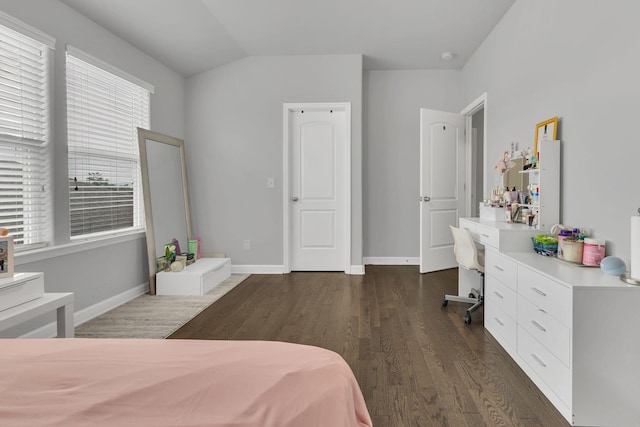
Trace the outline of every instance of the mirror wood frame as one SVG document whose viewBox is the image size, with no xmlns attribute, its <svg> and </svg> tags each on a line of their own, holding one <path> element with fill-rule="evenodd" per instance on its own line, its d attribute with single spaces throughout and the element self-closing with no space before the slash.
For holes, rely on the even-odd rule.
<svg viewBox="0 0 640 427">
<path fill-rule="evenodd" d="M 148 257 L 149 279 L 149 292 L 152 296 L 156 294 L 156 285 L 155 287 L 157 265 L 156 260 L 159 256 L 165 256 L 156 254 L 156 238 L 154 229 L 151 194 L 151 187 L 149 177 L 149 168 L 147 150 L 148 141 L 174 146 L 179 149 L 182 180 L 183 199 L 186 224 L 186 236 L 188 240 L 192 237 L 187 176 L 186 161 L 184 147 L 184 140 L 162 134 L 142 128 L 138 128 L 138 137 L 140 157 L 141 176 L 145 210 L 147 251 Z"/>
</svg>

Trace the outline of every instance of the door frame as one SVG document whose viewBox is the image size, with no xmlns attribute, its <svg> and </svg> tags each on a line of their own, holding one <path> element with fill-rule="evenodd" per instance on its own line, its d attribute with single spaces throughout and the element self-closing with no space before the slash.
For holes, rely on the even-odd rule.
<svg viewBox="0 0 640 427">
<path fill-rule="evenodd" d="M 472 164 L 475 160 L 473 153 L 473 144 L 472 123 L 473 115 L 480 110 L 484 108 L 483 127 L 483 163 L 485 171 L 487 166 L 487 93 L 485 92 L 464 108 L 459 114 L 465 116 L 465 135 L 467 172 L 465 180 L 465 198 L 466 216 L 472 211 L 471 198 L 473 178 L 471 171 L 475 169 Z M 487 175 L 484 170 L 482 175 L 483 183 L 483 194 L 475 196 L 477 201 L 482 200 L 486 189 L 486 179 Z"/>
<path fill-rule="evenodd" d="M 345 257 L 344 272 L 350 275 L 351 265 L 351 182 L 352 178 L 351 153 L 352 140 L 351 131 L 351 102 L 326 102 L 324 103 L 283 103 L 283 110 L 283 273 L 291 273 L 290 228 L 291 224 L 290 217 L 290 189 L 291 170 L 290 154 L 291 136 L 289 131 L 290 117 L 291 112 L 303 110 L 316 111 L 327 111 L 332 110 L 345 112 L 345 182 L 343 206 L 344 204 L 344 235 L 342 239 Z"/>
</svg>

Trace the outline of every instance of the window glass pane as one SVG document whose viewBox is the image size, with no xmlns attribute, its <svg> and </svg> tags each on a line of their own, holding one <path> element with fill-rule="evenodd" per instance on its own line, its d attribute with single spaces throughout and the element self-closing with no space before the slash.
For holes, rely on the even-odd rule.
<svg viewBox="0 0 640 427">
<path fill-rule="evenodd" d="M 149 90 L 79 58 L 71 54 L 80 52 L 74 48 L 67 52 L 67 107 L 68 129 L 70 212 L 71 237 L 84 237 L 97 233 L 141 229 L 144 225 L 143 199 L 141 195 L 137 127 L 149 128 Z"/>
<path fill-rule="evenodd" d="M 49 182 L 49 147 L 48 142 L 50 137 L 49 108 L 49 94 L 51 89 L 49 83 L 50 66 L 49 61 L 49 47 L 0 24 L 0 227 L 9 229 L 17 250 L 46 245 L 49 241 L 52 218 Z"/>
</svg>

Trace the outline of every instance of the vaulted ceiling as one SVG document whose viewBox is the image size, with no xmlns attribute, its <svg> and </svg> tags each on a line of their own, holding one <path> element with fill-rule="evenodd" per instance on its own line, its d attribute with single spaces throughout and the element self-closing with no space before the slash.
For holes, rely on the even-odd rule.
<svg viewBox="0 0 640 427">
<path fill-rule="evenodd" d="M 67 5 L 182 75 L 188 77 L 247 56 L 261 55 L 364 54 L 364 69 L 460 69 L 516 0 L 60 0 Z M 453 58 L 445 62 L 441 56 L 442 52 L 453 52 Z"/>
</svg>

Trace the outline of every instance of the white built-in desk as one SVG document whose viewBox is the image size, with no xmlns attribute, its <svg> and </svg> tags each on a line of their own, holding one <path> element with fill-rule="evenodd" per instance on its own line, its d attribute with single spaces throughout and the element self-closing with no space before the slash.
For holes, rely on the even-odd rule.
<svg viewBox="0 0 640 427">
<path fill-rule="evenodd" d="M 627 284 L 615 276 L 607 276 L 598 268 L 578 266 L 550 257 L 540 256 L 531 249 L 525 252 L 508 252 L 488 251 L 485 260 L 485 298 L 484 313 L 485 327 L 570 423 L 581 426 L 636 426 L 640 421 L 640 370 L 637 365 L 640 360 L 640 287 Z"/>
<path fill-rule="evenodd" d="M 478 218 L 459 218 L 459 227 L 466 229 L 470 232 L 476 242 L 484 247 L 485 251 L 524 251 L 533 250 L 531 237 L 545 232 L 524 224 L 518 223 L 510 223 L 499 221 L 494 221 Z M 481 277 L 475 272 L 460 267 L 458 281 L 458 294 L 465 297 L 469 294 L 472 288 L 480 289 L 481 285 Z"/>
<path fill-rule="evenodd" d="M 486 247 L 503 252 L 508 251 L 527 251 L 533 248 L 530 238 L 531 237 L 545 232 L 521 223 L 511 223 L 475 218 L 459 218 L 459 226 L 470 231 L 475 240 Z"/>
<path fill-rule="evenodd" d="M 213 289 L 231 275 L 231 262 L 229 258 L 200 258 L 194 263 L 186 267 L 181 272 L 158 272 L 156 275 L 156 295 L 204 295 Z"/>
</svg>

